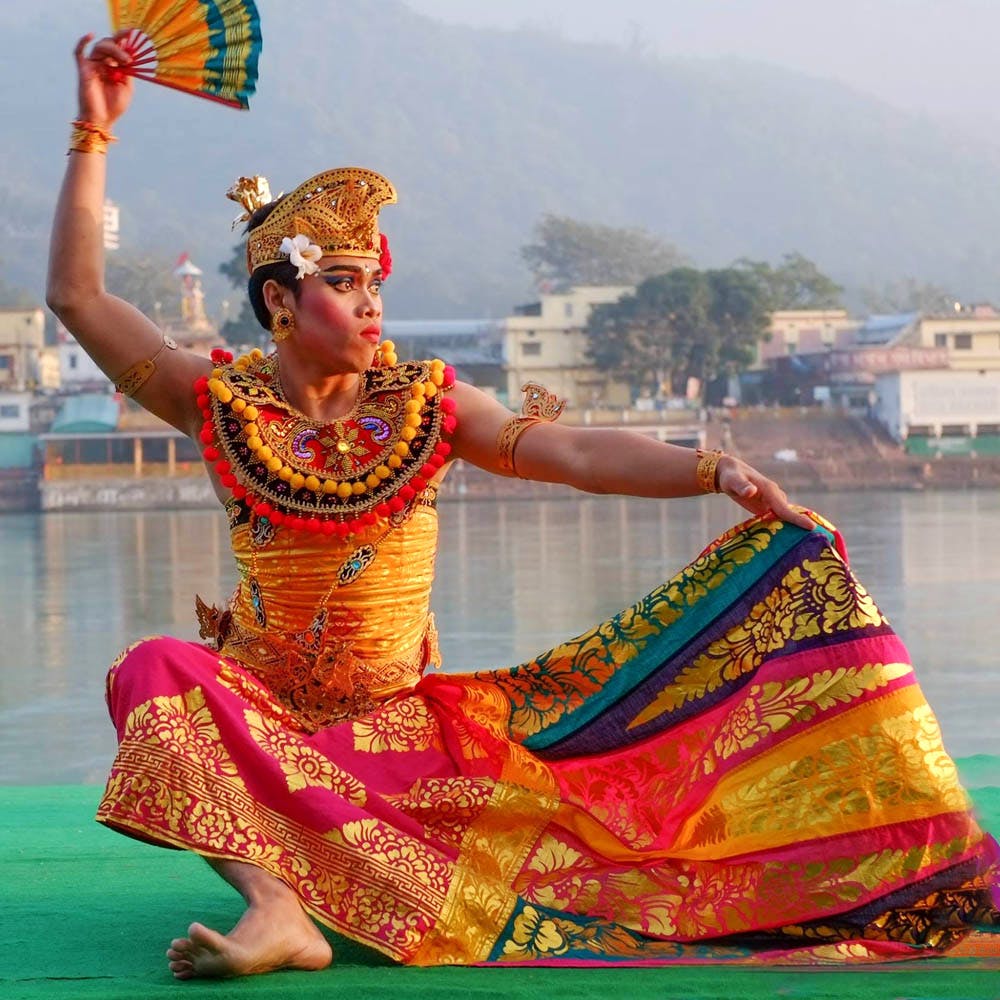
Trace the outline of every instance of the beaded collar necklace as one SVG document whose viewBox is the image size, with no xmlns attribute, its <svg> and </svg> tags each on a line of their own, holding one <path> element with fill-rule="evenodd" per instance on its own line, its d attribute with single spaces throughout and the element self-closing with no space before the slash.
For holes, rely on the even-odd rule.
<svg viewBox="0 0 1000 1000">
<path fill-rule="evenodd" d="M 457 423 L 454 401 L 444 393 L 454 385 L 455 371 L 440 360 L 403 363 L 361 372 L 357 402 L 348 415 L 327 423 L 314 422 L 290 405 L 282 392 L 276 355 L 265 356 L 256 349 L 234 361 L 228 352 L 213 351 L 214 369 L 210 377 L 200 376 L 194 387 L 204 421 L 200 434 L 204 455 L 232 496 L 273 526 L 346 537 L 367 530 L 381 520 L 400 514 L 421 494 L 449 456 L 452 446 L 441 438 L 454 432 Z"/>
</svg>

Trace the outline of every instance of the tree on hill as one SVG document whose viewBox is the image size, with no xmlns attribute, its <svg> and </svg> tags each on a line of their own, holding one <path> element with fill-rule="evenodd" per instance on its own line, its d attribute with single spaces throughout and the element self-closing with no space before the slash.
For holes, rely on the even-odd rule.
<svg viewBox="0 0 1000 1000">
<path fill-rule="evenodd" d="M 180 287 L 173 276 L 174 264 L 166 258 L 149 255 L 140 256 L 113 254 L 107 258 L 105 279 L 108 291 L 128 301 L 158 323 L 164 313 L 169 315 L 180 311 Z"/>
<path fill-rule="evenodd" d="M 961 298 L 942 286 L 908 277 L 904 279 L 888 282 L 879 288 L 864 288 L 861 293 L 862 303 L 872 313 L 894 313 L 919 312 L 931 315 L 954 312 L 955 302 L 960 302 Z"/>
<path fill-rule="evenodd" d="M 783 256 L 780 264 L 776 267 L 767 262 L 742 258 L 735 263 L 734 267 L 752 276 L 765 291 L 768 311 L 841 308 L 843 288 L 819 270 L 816 264 L 795 250 Z"/>
<path fill-rule="evenodd" d="M 534 242 L 521 247 L 522 256 L 532 272 L 539 287 L 550 286 L 554 291 L 580 285 L 633 285 L 653 275 L 665 273 L 684 264 L 684 256 L 675 248 L 642 228 L 622 228 L 583 222 L 564 216 L 545 214 L 534 228 Z"/>
<path fill-rule="evenodd" d="M 588 339 L 588 354 L 598 367 L 627 381 L 636 396 L 644 389 L 683 396 L 690 378 L 697 378 L 702 386 L 721 375 L 738 372 L 753 361 L 755 347 L 766 331 L 768 319 L 767 297 L 760 283 L 746 271 L 735 268 L 702 271 L 685 266 L 640 282 L 634 294 L 624 296 L 619 302 L 599 305 L 592 312 L 585 332 Z"/>
<path fill-rule="evenodd" d="M 242 242 L 234 247 L 232 254 L 228 260 L 219 265 L 218 271 L 225 276 L 232 285 L 242 293 L 240 299 L 241 305 L 239 314 L 235 318 L 227 320 L 221 328 L 220 333 L 227 344 L 266 346 L 268 335 L 256 318 L 246 293 L 247 281 L 246 246 Z"/>
</svg>

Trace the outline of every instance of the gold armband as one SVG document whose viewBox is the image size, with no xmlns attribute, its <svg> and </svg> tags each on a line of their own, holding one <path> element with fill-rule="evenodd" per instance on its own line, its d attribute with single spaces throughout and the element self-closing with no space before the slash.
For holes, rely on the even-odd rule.
<svg viewBox="0 0 1000 1000">
<path fill-rule="evenodd" d="M 164 335 L 161 345 L 152 357 L 138 362 L 114 380 L 116 390 L 124 396 L 131 397 L 145 384 L 155 371 L 155 362 L 165 349 L 176 350 L 178 346 L 176 342 L 168 336 Z"/>
<path fill-rule="evenodd" d="M 542 422 L 554 422 L 561 414 L 565 403 L 538 383 L 528 382 L 521 389 L 525 395 L 520 415 L 511 417 L 503 426 L 497 436 L 497 449 L 500 468 L 519 476 L 515 467 L 514 454 L 518 440 L 524 432 Z"/>
<path fill-rule="evenodd" d="M 696 454 L 699 460 L 696 470 L 696 477 L 699 488 L 705 493 L 716 493 L 721 492 L 718 483 L 717 467 L 720 461 L 726 454 L 719 449 L 707 451 L 702 449 L 697 449 Z"/>
<path fill-rule="evenodd" d="M 69 151 L 76 151 L 89 153 L 93 152 L 102 154 L 106 153 L 108 144 L 118 141 L 109 131 L 100 126 L 82 119 L 72 121 L 73 129 L 69 145 Z"/>
</svg>

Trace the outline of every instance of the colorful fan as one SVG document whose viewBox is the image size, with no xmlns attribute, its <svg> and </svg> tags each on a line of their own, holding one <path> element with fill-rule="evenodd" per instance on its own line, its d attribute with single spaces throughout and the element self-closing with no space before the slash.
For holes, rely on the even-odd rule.
<svg viewBox="0 0 1000 1000">
<path fill-rule="evenodd" d="M 112 26 L 120 44 L 132 57 L 132 63 L 121 70 L 130 75 L 234 107 L 246 109 L 256 84 L 258 59 L 262 43 L 259 15 L 253 0 L 109 0 Z"/>
</svg>

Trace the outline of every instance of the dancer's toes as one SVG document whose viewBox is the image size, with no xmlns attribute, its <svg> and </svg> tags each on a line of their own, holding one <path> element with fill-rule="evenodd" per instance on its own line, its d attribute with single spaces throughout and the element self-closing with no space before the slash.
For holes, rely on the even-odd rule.
<svg viewBox="0 0 1000 1000">
<path fill-rule="evenodd" d="M 332 960 L 332 950 L 324 937 L 297 905 L 285 915 L 288 920 L 274 920 L 273 915 L 251 907 L 231 933 L 224 935 L 199 923 L 190 925 L 187 938 L 174 939 L 167 951 L 168 967 L 175 978 L 222 978 L 267 972 L 283 968 L 314 970 L 325 968 Z"/>
</svg>

